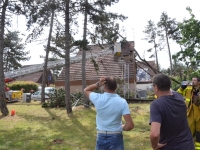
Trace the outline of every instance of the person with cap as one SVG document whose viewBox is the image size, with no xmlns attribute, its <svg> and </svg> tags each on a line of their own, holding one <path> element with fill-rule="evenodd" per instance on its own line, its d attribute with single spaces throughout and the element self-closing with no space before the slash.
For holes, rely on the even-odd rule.
<svg viewBox="0 0 200 150">
<path fill-rule="evenodd" d="M 182 84 L 180 88 L 176 91 L 179 92 L 184 98 L 186 103 L 187 109 L 187 116 L 188 122 L 190 129 L 195 141 L 195 149 L 200 150 L 200 78 L 198 77 L 193 77 L 192 80 L 192 85 L 188 84 Z"/>
</svg>

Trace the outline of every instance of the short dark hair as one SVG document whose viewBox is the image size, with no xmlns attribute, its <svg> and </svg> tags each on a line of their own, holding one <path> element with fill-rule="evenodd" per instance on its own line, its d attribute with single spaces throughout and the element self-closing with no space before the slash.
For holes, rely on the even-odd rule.
<svg viewBox="0 0 200 150">
<path fill-rule="evenodd" d="M 192 77 L 195 78 L 197 78 L 197 81 L 200 82 L 200 77 L 196 76 Z"/>
<path fill-rule="evenodd" d="M 171 82 L 170 78 L 166 75 L 162 74 L 157 74 L 159 75 L 154 76 L 153 81 L 153 86 L 157 85 L 155 86 L 157 86 L 159 90 L 163 91 L 167 91 L 170 90 L 171 86 Z"/>
<path fill-rule="evenodd" d="M 105 85 L 108 90 L 115 91 L 117 87 L 117 83 L 115 78 L 113 77 L 106 77 L 105 80 L 105 82 L 106 80 Z"/>
</svg>

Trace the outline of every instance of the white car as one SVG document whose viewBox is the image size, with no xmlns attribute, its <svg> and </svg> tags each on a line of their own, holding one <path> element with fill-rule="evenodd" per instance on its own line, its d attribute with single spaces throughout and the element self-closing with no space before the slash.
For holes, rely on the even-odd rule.
<svg viewBox="0 0 200 150">
<path fill-rule="evenodd" d="M 47 94 L 52 93 L 53 94 L 55 90 L 55 88 L 53 87 L 45 87 L 45 93 Z"/>
<path fill-rule="evenodd" d="M 48 93 L 46 94 L 50 93 L 54 93 L 55 89 L 54 87 L 45 87 L 45 93 Z M 40 90 L 42 89 L 40 85 L 38 88 L 38 91 L 42 91 Z"/>
<path fill-rule="evenodd" d="M 31 99 L 34 100 L 40 100 L 41 102 L 41 91 L 37 91 L 31 95 Z M 45 92 L 45 99 L 49 99 L 49 95 L 48 97 L 46 94 Z"/>
</svg>

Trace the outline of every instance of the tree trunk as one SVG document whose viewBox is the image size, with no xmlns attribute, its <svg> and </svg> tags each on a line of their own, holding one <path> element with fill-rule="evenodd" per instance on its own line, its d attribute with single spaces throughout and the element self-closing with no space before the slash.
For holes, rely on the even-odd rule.
<svg viewBox="0 0 200 150">
<path fill-rule="evenodd" d="M 159 72 L 159 67 L 158 60 L 157 51 L 156 47 L 157 47 L 155 40 L 154 41 L 155 54 L 156 60 L 157 72 Z"/>
<path fill-rule="evenodd" d="M 5 65 L 5 71 L 7 72 L 9 68 L 8 65 L 9 67 L 8 61 L 9 63 L 8 59 L 9 61 L 9 51 L 8 49 L 7 54 Z M 4 54 L 4 56 L 5 56 L 5 55 Z"/>
<path fill-rule="evenodd" d="M 174 63 L 173 70 L 172 74 L 175 76 L 176 76 L 180 75 L 178 74 L 177 65 L 177 61 L 178 60 L 174 59 Z"/>
<path fill-rule="evenodd" d="M 65 18 L 65 50 L 66 48 L 65 55 L 65 96 L 66 106 L 67 114 L 72 114 L 72 110 L 70 96 L 70 41 L 69 24 L 70 23 L 69 16 L 69 8 L 70 0 L 66 0 Z"/>
<path fill-rule="evenodd" d="M 84 94 L 84 90 L 86 86 L 86 74 L 85 70 L 86 58 L 86 50 L 84 48 L 86 48 L 86 47 L 85 45 L 83 49 L 82 50 L 82 91 Z M 85 0 L 85 7 L 84 22 L 83 36 L 83 40 L 86 41 L 87 31 L 87 10 L 88 0 Z M 87 107 L 89 106 L 89 102 L 85 95 L 83 95 L 84 102 L 84 106 Z"/>
<path fill-rule="evenodd" d="M 136 86 L 137 80 L 136 74 L 137 74 L 136 60 L 135 57 L 135 51 L 136 51 L 134 47 L 133 56 L 133 78 L 134 82 L 133 80 L 134 84 L 134 89 L 133 94 L 134 92 L 134 98 L 138 97 L 137 96 Z M 135 44 L 134 43 L 134 45 L 135 45 Z"/>
<path fill-rule="evenodd" d="M 5 101 L 6 99 L 4 87 L 5 87 L 5 80 L 3 68 L 3 58 L 4 42 L 4 33 L 5 19 L 6 9 L 8 5 L 8 0 L 5 0 L 2 8 L 0 9 L 2 9 L 0 21 L 0 71 L 1 69 L 0 74 L 0 81 L 1 79 L 0 84 L 0 105 L 1 113 L 5 116 L 7 116 L 9 113 L 8 109 L 6 105 L 6 101 Z"/>
<path fill-rule="evenodd" d="M 166 32 L 165 30 L 167 43 L 169 56 L 170 64 L 170 77 L 172 74 L 172 61 L 170 48 L 168 39 L 167 30 Z"/>
<path fill-rule="evenodd" d="M 46 54 L 44 68 L 43 73 L 42 84 L 41 99 L 41 103 L 44 103 L 45 101 L 45 86 L 48 81 L 47 74 L 47 66 L 49 53 L 50 49 L 50 45 L 52 34 L 53 25 L 54 19 L 54 11 L 56 10 L 52 9 L 52 13 L 50 27 L 48 41 L 47 45 Z"/>
</svg>

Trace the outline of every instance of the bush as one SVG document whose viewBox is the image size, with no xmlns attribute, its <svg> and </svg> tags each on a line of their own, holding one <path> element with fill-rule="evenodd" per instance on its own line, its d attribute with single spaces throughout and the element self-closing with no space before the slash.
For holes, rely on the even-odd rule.
<svg viewBox="0 0 200 150">
<path fill-rule="evenodd" d="M 29 82 L 23 81 L 16 81 L 14 82 L 6 85 L 12 90 L 21 90 L 23 88 L 24 89 L 24 93 L 29 93 L 30 89 L 31 90 L 37 91 L 38 89 L 38 84 L 37 83 L 28 81 Z"/>
<path fill-rule="evenodd" d="M 55 89 L 55 90 L 54 94 L 50 93 L 51 94 L 48 94 L 49 98 L 50 99 L 41 106 L 43 107 L 49 107 L 53 108 L 60 107 L 64 107 L 66 106 L 65 97 L 65 90 L 62 88 L 58 88 L 60 89 Z M 76 106 L 83 105 L 84 103 L 83 98 L 83 94 L 80 92 L 75 92 L 71 94 L 70 93 L 71 106 L 75 106 L 76 104 Z M 91 106 L 91 101 L 90 104 Z"/>
<path fill-rule="evenodd" d="M 49 98 L 49 100 L 45 103 L 41 106 L 43 107 L 49 107 L 53 108 L 58 107 L 64 107 L 66 106 L 65 99 L 65 90 L 62 88 L 58 88 L 60 89 L 55 89 L 54 93 L 50 93 L 48 94 Z"/>
</svg>

